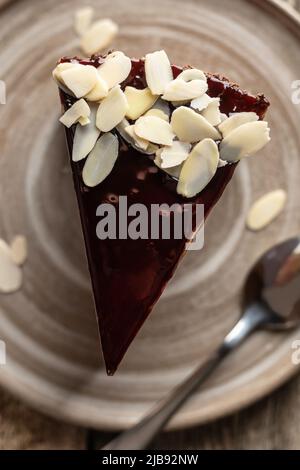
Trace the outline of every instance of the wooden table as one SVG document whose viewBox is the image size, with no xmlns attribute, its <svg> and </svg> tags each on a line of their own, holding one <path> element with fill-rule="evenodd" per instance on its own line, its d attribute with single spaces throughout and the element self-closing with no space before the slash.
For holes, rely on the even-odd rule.
<svg viewBox="0 0 300 470">
<path fill-rule="evenodd" d="M 177 432 L 165 433 L 156 440 L 154 448 L 160 449 L 300 449 L 300 377 L 297 377 L 267 398 L 245 410 L 211 424 Z M 81 428 L 62 423 L 46 417 L 24 405 L 4 391 L 0 391 L 0 449 L 84 449 L 86 445 L 87 431 Z M 101 444 L 106 442 L 111 438 L 110 434 L 104 433 L 99 436 Z M 300 0 L 286 0 L 296 8 L 300 8 Z"/>
</svg>

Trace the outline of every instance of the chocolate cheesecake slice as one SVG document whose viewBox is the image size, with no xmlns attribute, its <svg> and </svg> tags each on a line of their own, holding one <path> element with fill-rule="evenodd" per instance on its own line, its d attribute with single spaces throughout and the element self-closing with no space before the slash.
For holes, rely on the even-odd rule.
<svg viewBox="0 0 300 470">
<path fill-rule="evenodd" d="M 65 126 L 75 190 L 79 208 L 94 296 L 104 358 L 108 374 L 114 373 L 132 341 L 161 295 L 193 237 L 203 222 L 192 218 L 191 234 L 179 238 L 172 232 L 168 239 L 158 236 L 145 236 L 145 227 L 139 227 L 141 235 L 131 238 L 126 231 L 136 214 L 126 210 L 142 204 L 148 211 L 147 228 L 151 226 L 151 207 L 164 205 L 159 214 L 161 222 L 166 218 L 174 219 L 174 212 L 168 209 L 175 205 L 183 210 L 188 203 L 195 216 L 197 205 L 204 205 L 204 218 L 208 215 L 221 196 L 231 178 L 240 159 L 261 149 L 269 140 L 268 126 L 263 120 L 269 104 L 263 95 L 255 96 L 244 91 L 224 77 L 188 67 L 171 66 L 164 51 L 148 54 L 144 60 L 130 59 L 118 51 L 105 56 L 94 56 L 89 59 L 62 58 L 52 74 L 60 87 L 60 97 L 65 114 L 60 119 Z M 105 216 L 108 230 L 110 216 L 116 219 L 115 229 L 106 238 L 98 231 L 105 226 Z M 128 217 L 124 223 L 125 211 Z"/>
</svg>

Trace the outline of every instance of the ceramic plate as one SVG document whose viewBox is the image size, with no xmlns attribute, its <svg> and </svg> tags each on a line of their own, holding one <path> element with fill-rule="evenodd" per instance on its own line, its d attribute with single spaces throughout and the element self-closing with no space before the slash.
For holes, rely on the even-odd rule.
<svg viewBox="0 0 300 470">
<path fill-rule="evenodd" d="M 7 343 L 7 365 L 0 369 L 0 384 L 35 407 L 58 418 L 101 429 L 119 429 L 128 427 L 144 414 L 154 402 L 179 382 L 214 348 L 240 315 L 241 289 L 250 266 L 273 243 L 300 233 L 300 107 L 291 102 L 292 82 L 300 78 L 299 54 L 300 44 L 299 17 L 281 7 L 279 1 L 204 0 L 98 1 L 89 1 L 96 6 L 98 17 L 112 17 L 121 27 L 113 47 L 126 51 L 127 55 L 140 57 L 147 52 L 164 48 L 175 64 L 191 64 L 205 70 L 223 73 L 253 92 L 263 91 L 272 102 L 268 118 L 272 131 L 272 142 L 263 153 L 242 163 L 220 202 L 211 215 L 206 225 L 204 250 L 188 254 L 165 293 L 131 347 L 115 377 L 106 377 L 101 357 L 89 277 L 87 270 L 82 236 L 62 129 L 57 120 L 60 110 L 56 87 L 51 78 L 51 71 L 60 56 L 79 53 L 77 39 L 72 28 L 72 14 L 82 2 L 72 0 L 4 1 L 0 10 L 0 77 L 7 84 L 7 104 L 0 106 L 1 159 L 0 164 L 0 236 L 9 240 L 17 233 L 26 235 L 29 242 L 29 258 L 24 270 L 24 286 L 18 293 L 0 297 L 0 338 Z M 291 362 L 292 341 L 300 336 L 300 331 L 282 335 L 260 333 L 250 339 L 189 402 L 172 421 L 171 428 L 180 428 L 218 418 L 253 402 L 278 386 L 298 370 Z M 263 232 L 253 234 L 245 229 L 245 217 L 252 202 L 265 192 L 282 187 L 288 191 L 288 202 L 285 212 Z"/>
</svg>

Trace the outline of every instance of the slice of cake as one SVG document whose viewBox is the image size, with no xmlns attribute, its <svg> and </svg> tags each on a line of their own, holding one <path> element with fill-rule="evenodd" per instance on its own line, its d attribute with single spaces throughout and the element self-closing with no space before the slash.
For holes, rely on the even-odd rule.
<svg viewBox="0 0 300 470">
<path fill-rule="evenodd" d="M 60 121 L 65 125 L 76 194 L 79 207 L 94 295 L 104 358 L 108 374 L 114 373 L 129 346 L 173 275 L 178 263 L 203 221 L 194 217 L 198 205 L 203 205 L 205 218 L 217 202 L 231 178 L 239 160 L 260 150 L 269 140 L 268 124 L 263 121 L 269 103 L 263 95 L 252 96 L 224 77 L 203 72 L 196 68 L 172 66 L 164 50 L 149 54 L 142 60 L 130 59 L 117 50 L 105 56 L 93 56 L 89 59 L 62 58 L 52 73 L 60 89 L 60 97 L 65 112 Z M 168 238 L 163 236 L 161 227 L 166 219 L 175 219 L 176 209 L 183 212 L 191 207 L 192 219 L 189 235 L 182 229 L 182 237 L 171 231 Z M 159 207 L 159 227 L 153 235 L 152 207 Z M 148 215 L 138 213 L 142 204 Z M 133 229 L 134 235 L 129 236 L 129 229 Z"/>
</svg>

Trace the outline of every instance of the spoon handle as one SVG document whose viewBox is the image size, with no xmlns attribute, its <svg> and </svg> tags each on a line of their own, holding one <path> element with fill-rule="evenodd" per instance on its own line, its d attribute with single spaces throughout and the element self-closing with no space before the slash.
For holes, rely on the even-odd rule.
<svg viewBox="0 0 300 470">
<path fill-rule="evenodd" d="M 121 434 L 105 446 L 102 450 L 142 450 L 147 448 L 154 438 L 176 412 L 198 387 L 204 383 L 205 381 L 220 364 L 227 355 L 238 346 L 264 321 L 265 313 L 259 304 L 252 304 L 246 311 L 242 317 L 227 336 L 218 349 L 211 355 L 209 359 L 192 373 L 184 382 L 177 387 L 164 399 L 160 401 L 152 411 L 135 426 Z"/>
</svg>

